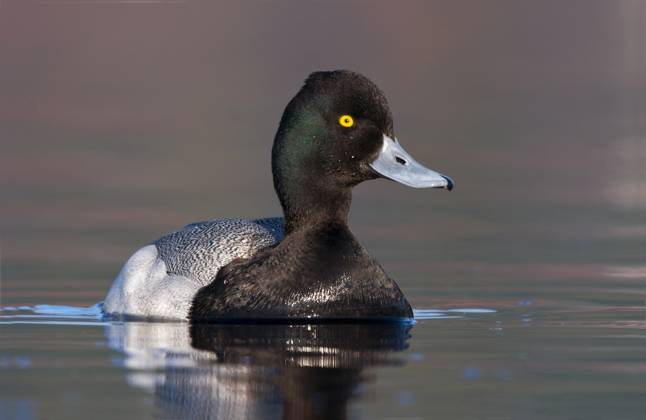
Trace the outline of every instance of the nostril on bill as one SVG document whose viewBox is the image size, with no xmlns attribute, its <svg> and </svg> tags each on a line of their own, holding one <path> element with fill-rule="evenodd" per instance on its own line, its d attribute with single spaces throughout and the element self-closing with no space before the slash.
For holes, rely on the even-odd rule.
<svg viewBox="0 0 646 420">
<path fill-rule="evenodd" d="M 400 163 L 398 164 L 406 165 L 407 163 L 408 162 L 404 159 L 398 156 L 395 157 L 396 162 Z"/>
</svg>

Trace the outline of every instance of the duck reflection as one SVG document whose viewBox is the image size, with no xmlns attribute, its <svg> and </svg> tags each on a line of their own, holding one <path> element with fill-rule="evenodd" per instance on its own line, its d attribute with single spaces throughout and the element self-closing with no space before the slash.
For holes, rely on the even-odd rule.
<svg viewBox="0 0 646 420">
<path fill-rule="evenodd" d="M 403 359 L 396 354 L 407 347 L 411 324 L 367 324 L 362 325 L 340 324 L 312 325 L 198 325 L 150 323 L 110 324 L 106 331 L 110 347 L 121 352 L 125 356 L 118 361 L 128 368 L 127 379 L 130 384 L 154 393 L 156 403 L 163 417 L 180 418 L 256 419 L 265 418 L 304 419 L 343 419 L 348 417 L 348 402 L 361 395 L 366 383 L 374 381 L 375 377 L 365 374 L 364 369 L 376 366 L 403 364 Z"/>
</svg>

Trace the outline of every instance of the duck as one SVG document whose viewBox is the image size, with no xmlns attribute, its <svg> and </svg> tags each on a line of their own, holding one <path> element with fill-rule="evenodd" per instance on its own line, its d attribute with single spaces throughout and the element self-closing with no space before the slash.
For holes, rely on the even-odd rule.
<svg viewBox="0 0 646 420">
<path fill-rule="evenodd" d="M 252 220 L 229 218 L 192 223 L 137 250 L 127 261 L 112 284 L 102 304 L 103 313 L 110 318 L 187 321 L 191 323 L 373 321 L 407 320 L 413 317 L 412 308 L 398 285 L 358 241 L 347 225 L 353 188 L 364 181 L 385 178 L 413 188 L 438 188 L 451 190 L 455 184 L 451 178 L 422 165 L 406 152 L 395 135 L 392 116 L 386 97 L 376 84 L 361 74 L 349 70 L 316 71 L 308 76 L 300 89 L 286 106 L 275 135 L 271 155 L 273 183 L 284 216 Z"/>
</svg>

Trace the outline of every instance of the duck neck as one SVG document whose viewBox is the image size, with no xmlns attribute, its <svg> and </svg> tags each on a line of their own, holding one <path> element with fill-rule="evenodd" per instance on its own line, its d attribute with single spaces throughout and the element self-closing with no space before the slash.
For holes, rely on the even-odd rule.
<svg viewBox="0 0 646 420">
<path fill-rule="evenodd" d="M 279 195 L 285 218 L 285 236 L 293 232 L 308 229 L 315 229 L 317 226 L 335 224 L 347 225 L 351 199 L 351 188 L 333 188 L 329 186 L 309 186 L 305 185 L 289 188 Z"/>
</svg>

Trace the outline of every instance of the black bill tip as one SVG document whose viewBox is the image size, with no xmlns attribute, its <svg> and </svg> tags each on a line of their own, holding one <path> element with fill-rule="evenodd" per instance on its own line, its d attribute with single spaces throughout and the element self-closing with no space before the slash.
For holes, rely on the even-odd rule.
<svg viewBox="0 0 646 420">
<path fill-rule="evenodd" d="M 446 190 L 451 191 L 454 187 L 454 183 L 452 179 L 446 176 L 442 176 L 447 182 Z"/>
</svg>

